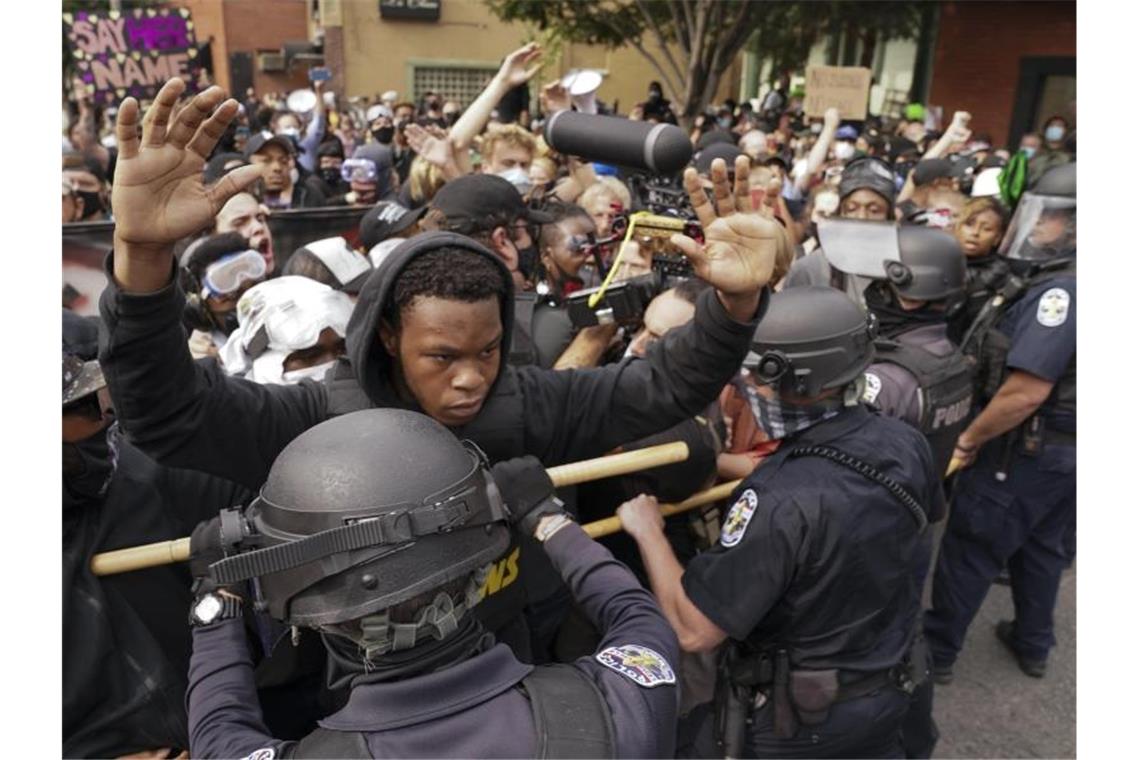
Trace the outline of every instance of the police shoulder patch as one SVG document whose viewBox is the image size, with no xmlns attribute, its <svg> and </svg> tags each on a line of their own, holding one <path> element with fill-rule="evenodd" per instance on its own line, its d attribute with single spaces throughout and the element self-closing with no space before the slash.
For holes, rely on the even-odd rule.
<svg viewBox="0 0 1140 760">
<path fill-rule="evenodd" d="M 739 543 L 756 509 L 758 502 L 756 492 L 750 488 L 743 492 L 729 510 L 721 530 L 720 543 L 726 547 L 732 547 Z"/>
<path fill-rule="evenodd" d="M 675 684 L 676 679 L 673 669 L 663 656 L 648 647 L 633 644 L 616 647 L 609 647 L 596 654 L 595 659 L 604 666 L 619 673 L 643 687 L 648 688 L 663 684 Z"/>
<path fill-rule="evenodd" d="M 245 760 L 273 760 L 276 756 L 275 748 L 271 747 L 267 747 L 256 750 L 248 755 Z"/>
<path fill-rule="evenodd" d="M 1039 323 L 1046 327 L 1055 327 L 1064 324 L 1067 320 L 1069 312 L 1070 298 L 1069 294 L 1065 289 L 1057 287 L 1048 290 L 1042 294 L 1038 302 L 1036 318 Z"/>
<path fill-rule="evenodd" d="M 873 405 L 882 389 L 882 381 L 878 376 L 870 372 L 864 372 L 865 381 L 865 385 L 862 397 L 862 402 Z"/>
</svg>

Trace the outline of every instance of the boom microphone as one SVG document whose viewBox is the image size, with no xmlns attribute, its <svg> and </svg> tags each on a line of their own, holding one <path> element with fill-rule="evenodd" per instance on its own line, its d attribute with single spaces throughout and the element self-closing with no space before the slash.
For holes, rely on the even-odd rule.
<svg viewBox="0 0 1140 760">
<path fill-rule="evenodd" d="M 587 160 L 645 170 L 656 174 L 671 175 L 683 169 L 690 161 L 692 154 L 692 144 L 683 130 L 674 125 L 649 123 L 616 117 L 585 114 L 564 109 L 550 117 L 546 123 L 544 131 L 545 142 L 559 153 L 583 157 Z"/>
</svg>

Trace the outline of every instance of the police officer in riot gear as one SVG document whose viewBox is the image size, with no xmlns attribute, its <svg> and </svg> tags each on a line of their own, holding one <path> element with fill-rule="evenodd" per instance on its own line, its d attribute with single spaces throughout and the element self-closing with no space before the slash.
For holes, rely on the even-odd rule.
<svg viewBox="0 0 1140 760">
<path fill-rule="evenodd" d="M 883 159 L 868 156 L 851 161 L 843 170 L 839 185 L 840 204 L 838 218 L 870 221 L 895 221 L 894 207 L 897 192 L 893 171 Z M 786 287 L 805 286 L 830 286 L 847 292 L 855 301 L 860 302 L 862 291 L 868 281 L 836 265 L 835 257 L 828 255 L 825 241 L 824 246 L 793 262 L 785 281 Z"/>
<path fill-rule="evenodd" d="M 188 697 L 192 754 L 197 757 L 672 757 L 678 695 L 676 681 L 677 639 L 648 592 L 566 514 L 542 465 L 533 456 L 501 462 L 489 473 L 482 453 L 430 418 L 407 410 L 362 410 L 320 424 L 297 437 L 279 455 L 260 494 L 243 516 L 227 510 L 194 533 L 192 563 L 198 559 L 198 596 L 191 609 L 194 643 Z M 469 613 L 487 576 L 487 566 L 508 544 L 508 523 L 539 540 L 585 612 L 603 635 L 598 651 L 571 664 L 537 667 L 522 663 Z M 257 578 L 258 605 L 289 625 L 319 629 L 328 653 L 330 686 L 349 685 L 348 703 L 299 742 L 278 741 L 263 727 L 240 618 L 246 580 Z M 202 558 L 215 559 L 203 571 Z"/>
<path fill-rule="evenodd" d="M 899 418 L 920 430 L 931 446 L 936 471 L 944 473 L 950 462 L 958 435 L 965 427 L 971 407 L 973 376 L 971 365 L 947 336 L 947 320 L 960 305 L 965 283 L 965 257 L 954 238 L 936 229 L 905 225 L 898 229 L 899 260 L 884 262 L 885 279 L 871 284 L 864 293 L 867 307 L 878 319 L 879 332 L 873 364 L 867 369 L 864 400 L 888 416 Z"/>
<path fill-rule="evenodd" d="M 847 297 L 831 288 L 791 288 L 775 295 L 753 338 L 757 379 L 765 385 L 757 419 L 781 446 L 736 489 L 717 544 L 682 568 L 670 550 L 654 500 L 644 496 L 619 509 L 624 529 L 636 539 L 658 601 L 687 651 L 706 651 L 730 639 L 722 660 L 715 706 L 696 708 L 683 728 L 680 749 L 708 757 L 883 757 L 901 754 L 900 726 L 911 692 L 923 674 L 924 654 L 911 651 L 920 611 L 920 593 L 931 550 L 927 522 L 942 509 L 939 477 L 921 433 L 904 423 L 875 414 L 859 403 L 863 373 L 873 355 L 874 325 Z"/>
<path fill-rule="evenodd" d="M 1004 563 L 1009 568 L 1016 620 L 1001 622 L 996 632 L 1028 676 L 1042 677 L 1054 642 L 1052 615 L 1061 575 L 1071 556 L 1066 544 L 1076 527 L 1076 167 L 1069 164 L 1047 171 L 1033 191 L 1022 198 L 1001 249 L 1015 274 L 979 315 L 965 337 L 962 347 L 978 358 L 981 410 L 958 439 L 954 456 L 964 465 L 934 578 L 933 609 L 926 614 L 925 628 L 939 682 L 948 683 L 967 629 Z"/>
</svg>

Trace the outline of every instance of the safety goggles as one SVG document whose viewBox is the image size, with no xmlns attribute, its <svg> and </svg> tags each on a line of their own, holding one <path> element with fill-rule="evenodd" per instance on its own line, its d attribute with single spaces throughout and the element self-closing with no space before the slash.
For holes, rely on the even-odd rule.
<svg viewBox="0 0 1140 760">
<path fill-rule="evenodd" d="M 375 162 L 368 159 L 352 158 L 344 161 L 341 166 L 341 175 L 343 180 L 347 182 L 355 181 L 360 182 L 375 182 L 379 176 Z"/>
<path fill-rule="evenodd" d="M 596 236 L 592 234 L 587 235 L 572 235 L 567 242 L 567 249 L 572 253 L 577 253 L 584 250 L 588 252 L 594 248 L 596 244 Z"/>
<path fill-rule="evenodd" d="M 261 254 L 253 250 L 247 250 L 242 252 L 226 256 L 208 266 L 203 277 L 204 295 L 219 297 L 236 292 L 245 281 L 257 281 L 266 275 L 266 264 Z"/>
</svg>

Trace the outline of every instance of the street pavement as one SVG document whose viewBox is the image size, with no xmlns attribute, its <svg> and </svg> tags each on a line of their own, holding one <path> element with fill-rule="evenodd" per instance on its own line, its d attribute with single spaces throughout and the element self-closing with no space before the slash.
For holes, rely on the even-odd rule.
<svg viewBox="0 0 1140 760">
<path fill-rule="evenodd" d="M 1015 660 L 995 636 L 994 629 L 998 621 L 1013 618 L 1013 606 L 1008 586 L 994 585 L 969 630 L 963 650 L 955 664 L 953 684 L 936 687 L 934 712 L 941 735 L 934 758 L 1074 758 L 1076 753 L 1076 566 L 1062 577 L 1055 614 L 1056 645 L 1050 655 L 1048 673 L 1040 680 L 1023 675 Z"/>
</svg>

